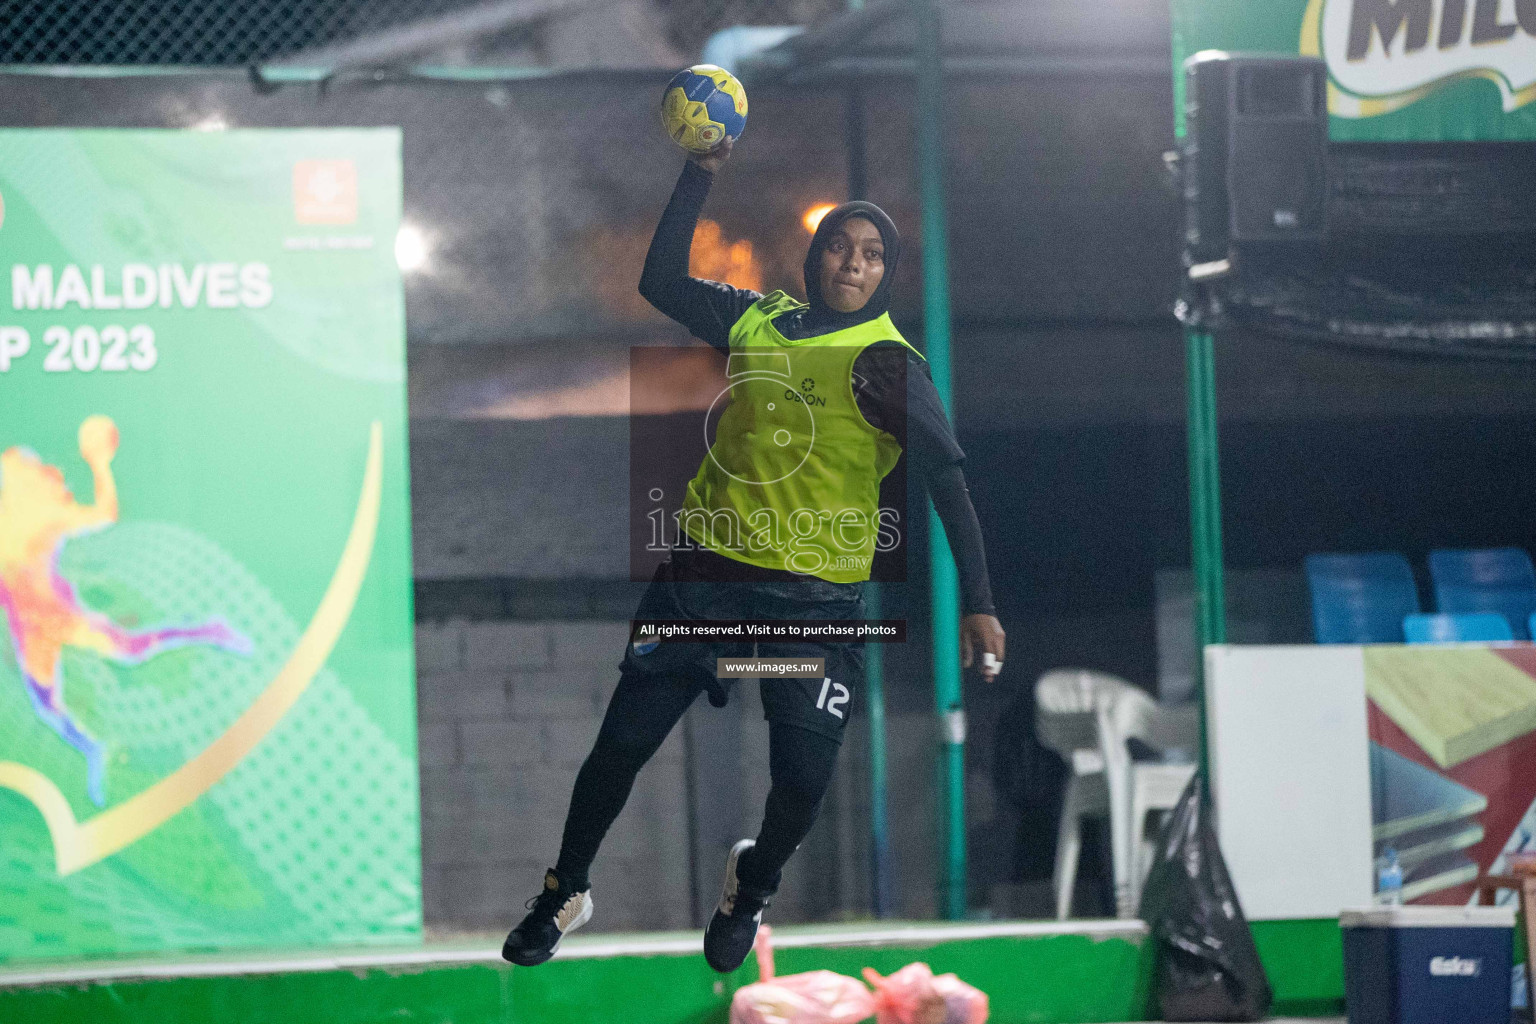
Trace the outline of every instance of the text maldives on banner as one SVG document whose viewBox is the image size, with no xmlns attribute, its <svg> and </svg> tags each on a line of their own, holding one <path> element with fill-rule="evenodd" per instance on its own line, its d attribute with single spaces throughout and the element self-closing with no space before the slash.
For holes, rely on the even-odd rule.
<svg viewBox="0 0 1536 1024">
<path fill-rule="evenodd" d="M 419 936 L 421 923 L 402 294 L 392 246 L 401 221 L 400 138 L 396 129 L 198 131 L 0 130 L 0 452 L 0 892 L 0 960 L 175 949 L 373 942 Z"/>
<path fill-rule="evenodd" d="M 1200 50 L 1297 54 L 1323 58 L 1329 70 L 1328 104 L 1331 138 L 1342 141 L 1411 141 L 1536 140 L 1536 0 L 1266 0 L 1262 3 L 1234 3 L 1229 0 L 1173 0 L 1177 131 L 1183 134 L 1182 61 Z"/>
</svg>

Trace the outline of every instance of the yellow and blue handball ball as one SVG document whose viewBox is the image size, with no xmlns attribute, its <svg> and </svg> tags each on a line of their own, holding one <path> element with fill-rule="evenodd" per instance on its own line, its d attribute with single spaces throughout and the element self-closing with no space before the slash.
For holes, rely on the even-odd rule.
<svg viewBox="0 0 1536 1024">
<path fill-rule="evenodd" d="M 707 153 L 726 137 L 739 138 L 746 124 L 748 104 L 745 88 L 731 73 L 715 65 L 699 64 L 679 72 L 669 82 L 664 92 L 660 109 L 663 125 L 668 134 L 678 145 L 692 153 Z"/>
</svg>

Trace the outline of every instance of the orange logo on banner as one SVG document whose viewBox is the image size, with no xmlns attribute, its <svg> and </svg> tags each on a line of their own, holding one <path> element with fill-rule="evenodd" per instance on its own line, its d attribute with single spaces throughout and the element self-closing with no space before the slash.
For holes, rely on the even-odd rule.
<svg viewBox="0 0 1536 1024">
<path fill-rule="evenodd" d="M 349 159 L 297 160 L 294 165 L 293 180 L 295 219 L 300 224 L 346 224 L 356 222 L 358 213 L 356 165 Z"/>
</svg>

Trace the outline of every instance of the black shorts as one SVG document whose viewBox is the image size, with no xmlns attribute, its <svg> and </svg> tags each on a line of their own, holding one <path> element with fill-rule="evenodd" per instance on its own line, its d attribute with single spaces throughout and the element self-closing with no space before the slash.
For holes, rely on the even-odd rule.
<svg viewBox="0 0 1536 1024">
<path fill-rule="evenodd" d="M 824 658 L 824 678 L 762 678 L 759 685 L 767 721 L 802 727 L 840 741 L 864 674 L 864 642 L 775 641 L 771 642 L 708 642 L 665 640 L 641 643 L 631 634 L 620 668 L 626 675 L 670 678 L 708 693 L 713 705 L 723 707 L 736 680 L 716 678 L 718 658 Z M 811 577 L 781 582 L 751 582 L 678 579 L 671 560 L 659 566 L 639 605 L 636 620 L 836 620 L 865 618 L 861 585 L 832 583 Z"/>
</svg>

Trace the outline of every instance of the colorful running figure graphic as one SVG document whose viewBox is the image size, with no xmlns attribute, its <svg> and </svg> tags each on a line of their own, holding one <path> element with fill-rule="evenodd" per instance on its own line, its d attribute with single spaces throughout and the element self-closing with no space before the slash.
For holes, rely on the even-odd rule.
<svg viewBox="0 0 1536 1024">
<path fill-rule="evenodd" d="M 119 507 L 115 482 L 110 466 L 120 442 L 117 427 L 109 417 L 95 414 L 82 422 L 78 435 L 80 453 L 93 472 L 95 504 L 82 506 L 68 489 L 60 470 L 43 462 L 33 450 L 15 446 L 0 453 L 0 600 L 32 707 L 40 719 L 87 760 L 89 798 L 99 807 L 105 803 L 106 746 L 75 721 L 65 705 L 62 651 L 67 645 L 84 649 L 121 663 L 138 664 L 168 649 L 195 644 L 210 645 L 244 655 L 251 651 L 250 640 L 219 621 L 193 626 L 131 632 L 82 605 L 72 585 L 58 571 L 60 553 L 69 539 L 102 530 L 117 522 Z"/>
</svg>

